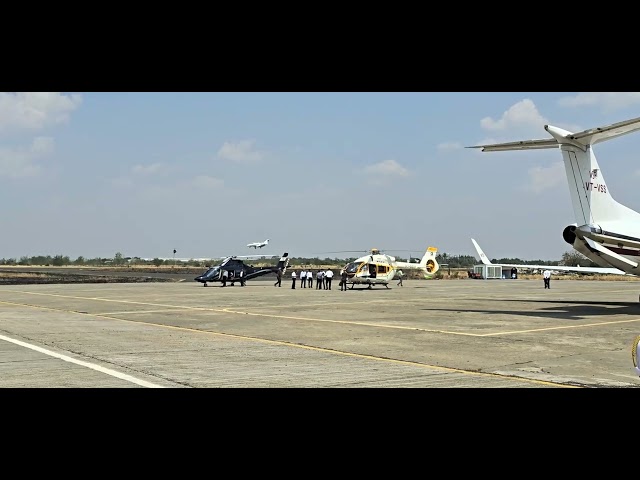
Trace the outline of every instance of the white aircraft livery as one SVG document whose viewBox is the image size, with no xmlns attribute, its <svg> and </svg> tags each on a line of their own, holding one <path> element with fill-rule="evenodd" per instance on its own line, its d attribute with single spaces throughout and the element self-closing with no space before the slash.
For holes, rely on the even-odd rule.
<svg viewBox="0 0 640 480">
<path fill-rule="evenodd" d="M 266 240 L 262 242 L 258 242 L 250 243 L 246 245 L 247 247 L 257 249 L 257 248 L 261 248 L 269 244 L 270 239 L 267 238 Z"/>
<path fill-rule="evenodd" d="M 598 273 L 626 274 L 640 276 L 640 213 L 621 204 L 613 199 L 593 150 L 593 145 L 633 132 L 640 129 L 640 117 L 605 126 L 589 129 L 576 134 L 551 125 L 545 125 L 544 129 L 554 138 L 538 140 L 529 140 L 487 145 L 480 145 L 466 148 L 480 148 L 486 152 L 517 150 L 559 148 L 562 154 L 574 211 L 575 223 L 567 226 L 562 233 L 564 240 L 576 250 L 606 270 Z"/>
<path fill-rule="evenodd" d="M 538 140 L 529 140 L 487 145 L 480 145 L 466 148 L 481 148 L 484 152 L 552 148 L 559 148 L 562 154 L 574 212 L 575 222 L 564 229 L 562 238 L 576 250 L 603 268 L 612 268 L 611 273 L 619 273 L 616 269 L 629 275 L 640 276 L 638 267 L 640 260 L 640 213 L 614 200 L 607 185 L 602 171 L 593 151 L 593 145 L 633 132 L 640 129 L 640 117 L 575 133 L 550 125 L 544 125 L 545 130 L 554 138 Z M 634 341 L 632 347 L 632 356 L 635 372 L 640 375 L 638 362 L 640 335 Z M 474 240 L 477 251 L 482 252 Z"/>
</svg>

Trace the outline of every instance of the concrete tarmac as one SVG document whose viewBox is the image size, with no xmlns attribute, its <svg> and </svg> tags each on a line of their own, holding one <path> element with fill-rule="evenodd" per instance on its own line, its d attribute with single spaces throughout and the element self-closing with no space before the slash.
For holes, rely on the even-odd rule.
<svg viewBox="0 0 640 480">
<path fill-rule="evenodd" d="M 640 282 L 552 280 L 552 289 L 544 290 L 542 280 L 406 280 L 403 287 L 340 290 L 337 279 L 330 290 L 291 288 L 291 279 L 285 279 L 279 289 L 268 280 L 248 282 L 246 287 L 203 286 L 197 282 L 122 284 L 13 285 L 0 287 L 0 387 L 151 388 L 155 387 L 204 388 L 500 388 L 640 387 L 631 359 L 631 343 L 640 332 Z"/>
</svg>

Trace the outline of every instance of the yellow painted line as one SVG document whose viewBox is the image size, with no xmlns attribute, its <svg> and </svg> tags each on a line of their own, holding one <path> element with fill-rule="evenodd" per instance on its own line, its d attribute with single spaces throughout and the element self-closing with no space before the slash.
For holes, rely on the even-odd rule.
<svg viewBox="0 0 640 480">
<path fill-rule="evenodd" d="M 74 296 L 40 292 L 33 292 L 13 290 L 14 293 L 21 293 L 31 295 L 35 295 L 84 300 L 91 300 L 109 302 L 165 307 L 171 309 L 189 309 L 209 311 L 223 311 L 224 307 L 215 308 L 205 307 L 184 306 L 134 301 L 112 299 L 108 299 L 99 297 L 94 297 Z M 386 300 L 382 299 L 376 300 L 368 300 L 338 303 L 329 301 L 323 303 L 295 304 L 295 307 L 310 307 L 332 305 L 368 304 L 375 303 L 390 303 Z M 257 305 L 255 306 L 248 306 L 242 308 L 268 308 L 287 307 L 289 308 L 293 305 L 277 305 L 265 306 Z M 407 303 L 399 301 L 397 303 Z M 226 312 L 229 313 L 237 313 L 235 312 Z"/>
<path fill-rule="evenodd" d="M 95 297 L 83 297 L 37 292 L 18 291 L 19 293 L 66 298 L 144 305 L 163 307 L 171 309 L 181 309 L 255 316 L 295 320 L 352 325 L 425 332 L 474 337 L 486 337 L 556 330 L 580 328 L 638 322 L 640 318 L 624 320 L 577 325 L 546 327 L 535 329 L 504 331 L 483 334 L 435 329 L 379 324 L 346 320 L 323 319 L 262 313 L 258 313 L 235 310 L 231 307 L 214 308 L 187 306 L 177 306 L 173 305 L 110 299 Z M 36 305 L 7 302 L 0 301 L 0 303 L 37 307 Z"/>
<path fill-rule="evenodd" d="M 33 295 L 48 296 L 60 298 L 64 298 L 84 300 L 91 300 L 116 303 L 120 303 L 136 305 L 144 305 L 168 308 L 171 309 L 175 308 L 180 309 L 185 309 L 219 311 L 223 311 L 218 309 L 213 309 L 205 307 L 179 306 L 147 302 L 131 301 L 126 300 L 108 299 L 97 297 L 91 297 L 73 296 L 38 292 L 16 291 L 12 292 Z M 0 302 L 1 303 L 12 303 L 10 302 Z"/>
<path fill-rule="evenodd" d="M 482 337 L 504 335 L 508 335 L 526 333 L 546 331 L 568 329 L 591 327 L 600 326 L 620 324 L 638 322 L 640 322 L 640 318 L 634 318 L 636 319 L 621 320 L 617 321 L 601 322 L 586 324 L 576 325 L 560 326 L 548 327 L 544 327 L 536 329 L 520 330 L 492 333 L 478 335 L 476 336 Z"/>
<path fill-rule="evenodd" d="M 292 306 L 297 308 L 316 307 L 343 305 L 364 304 L 381 303 L 388 304 L 397 303 L 406 305 L 411 302 L 396 300 L 387 300 L 381 299 L 347 302 L 332 302 L 329 298 L 329 301 L 320 303 L 307 303 L 305 304 L 296 302 L 294 305 L 289 304 L 269 305 L 243 306 L 243 308 L 265 308 L 291 308 Z M 234 308 L 232 307 L 222 307 L 225 308 Z"/>
<path fill-rule="evenodd" d="M 177 307 L 169 309 L 147 310 L 135 310 L 125 311 L 107 312 L 103 312 L 97 313 L 94 315 L 105 315 L 128 314 L 136 314 L 157 313 L 170 312 L 174 312 L 181 309 L 181 307 Z"/>
<path fill-rule="evenodd" d="M 178 309 L 205 311 L 243 315 L 257 316 L 283 319 L 296 320 L 364 326 L 425 332 L 469 336 L 483 336 L 478 334 L 421 328 L 392 325 L 377 324 L 362 322 L 347 321 L 280 315 L 239 311 L 232 310 L 229 308 L 222 308 L 218 309 L 205 307 L 177 306 L 154 304 L 143 302 L 136 302 L 121 300 L 113 300 L 107 299 L 69 296 L 65 296 L 56 294 L 33 293 L 35 295 L 41 295 L 99 301 L 125 303 L 170 307 L 172 312 Z M 98 316 L 107 316 L 107 314 L 92 314 L 63 309 L 58 309 L 50 307 L 40 307 L 39 305 L 15 303 L 15 302 L 0 301 L 0 304 L 5 304 L 21 306 L 25 306 L 55 310 L 74 313 L 79 313 Z M 32 292 L 20 292 L 23 293 L 30 293 Z"/>
<path fill-rule="evenodd" d="M 225 308 L 221 311 L 227 313 L 274 318 L 294 320 L 312 321 L 317 322 L 352 325 L 368 326 L 372 327 L 426 332 L 435 333 L 447 333 L 456 335 L 477 336 L 484 336 L 482 335 L 467 333 L 455 332 L 433 329 L 428 329 L 417 327 L 412 327 L 393 325 L 378 324 L 345 320 L 321 319 L 304 317 L 290 316 L 275 314 L 258 313 L 233 310 L 229 308 Z"/>
<path fill-rule="evenodd" d="M 254 341 L 274 345 L 291 347 L 331 354 L 404 365 L 461 374 L 503 379 L 513 381 L 568 388 L 581 388 L 580 386 L 568 385 L 552 382 L 498 374 L 472 371 L 408 361 L 373 356 L 311 346 L 288 342 L 265 339 L 210 331 L 170 325 L 124 319 L 103 315 L 78 312 L 64 309 L 0 301 L 0 303 L 80 315 L 102 318 L 140 325 L 144 325 L 168 329 L 230 338 L 247 341 Z"/>
</svg>

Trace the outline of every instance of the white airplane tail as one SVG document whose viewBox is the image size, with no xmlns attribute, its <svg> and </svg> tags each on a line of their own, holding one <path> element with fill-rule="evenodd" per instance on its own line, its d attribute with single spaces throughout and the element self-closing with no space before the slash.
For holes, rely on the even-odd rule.
<svg viewBox="0 0 640 480">
<path fill-rule="evenodd" d="M 640 222 L 640 214 L 614 200 L 606 184 L 601 170 L 592 149 L 593 145 L 640 129 L 640 117 L 606 126 L 575 133 L 549 125 L 543 126 L 553 139 L 519 141 L 499 144 L 474 146 L 469 148 L 482 148 L 482 151 L 501 151 L 550 148 L 561 148 L 577 226 L 592 226 L 597 229 L 600 225 L 612 222 L 627 221 Z"/>
<path fill-rule="evenodd" d="M 560 148 L 562 154 L 574 212 L 576 223 L 565 228 L 562 237 L 577 250 L 595 263 L 604 267 L 612 266 L 621 270 L 635 269 L 640 265 L 633 259 L 638 257 L 637 251 L 640 247 L 640 214 L 614 200 L 606 184 L 601 170 L 593 151 L 594 144 L 640 130 L 640 117 L 605 126 L 591 129 L 576 133 L 546 124 L 544 129 L 554 138 L 550 139 L 520 141 L 498 144 L 473 146 L 468 148 L 482 148 L 482 151 L 499 151 L 556 148 Z"/>
<path fill-rule="evenodd" d="M 492 265 L 488 258 L 484 253 L 477 242 L 472 238 L 473 239 L 471 239 L 478 254 L 483 264 L 488 265 Z"/>
<path fill-rule="evenodd" d="M 640 221 L 640 214 L 617 202 L 612 196 L 607 186 L 600 167 L 597 161 L 591 145 L 584 145 L 562 144 L 560 148 L 562 153 L 567 178 L 570 190 L 575 219 L 578 226 L 589 225 L 598 228 L 598 226 L 620 221 Z"/>
</svg>

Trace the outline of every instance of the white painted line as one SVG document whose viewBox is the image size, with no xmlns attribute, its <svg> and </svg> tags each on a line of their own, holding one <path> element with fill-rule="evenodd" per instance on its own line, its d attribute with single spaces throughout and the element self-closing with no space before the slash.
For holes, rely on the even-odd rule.
<svg viewBox="0 0 640 480">
<path fill-rule="evenodd" d="M 125 374 L 84 361 L 75 359 L 71 357 L 53 352 L 49 350 L 1 335 L 0 334 L 0 339 L 22 346 L 59 359 L 95 370 L 138 385 L 150 388 L 165 388 L 163 387 Z"/>
</svg>

